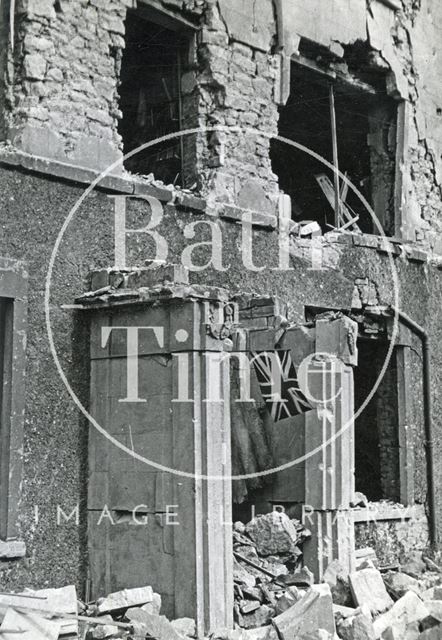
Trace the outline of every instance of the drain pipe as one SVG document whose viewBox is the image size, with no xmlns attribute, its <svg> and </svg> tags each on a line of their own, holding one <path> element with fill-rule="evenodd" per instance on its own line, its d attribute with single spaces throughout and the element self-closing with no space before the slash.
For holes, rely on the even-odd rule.
<svg viewBox="0 0 442 640">
<path fill-rule="evenodd" d="M 423 327 L 418 324 L 407 315 L 395 307 L 389 307 L 387 310 L 392 314 L 396 315 L 401 324 L 410 329 L 414 334 L 420 338 L 422 345 L 423 389 L 424 413 L 425 441 L 426 461 L 428 512 L 430 543 L 433 548 L 437 545 L 438 538 L 436 516 L 435 478 L 434 467 L 434 448 L 432 414 L 431 377 L 430 352 L 430 345 L 429 336 Z"/>
</svg>

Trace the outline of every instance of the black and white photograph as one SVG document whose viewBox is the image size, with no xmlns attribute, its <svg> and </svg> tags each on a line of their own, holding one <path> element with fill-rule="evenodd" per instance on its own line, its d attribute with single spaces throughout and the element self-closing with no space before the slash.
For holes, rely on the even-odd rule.
<svg viewBox="0 0 442 640">
<path fill-rule="evenodd" d="M 438 0 L 0 0 L 0 640 L 442 640 L 442 2 Z"/>
</svg>

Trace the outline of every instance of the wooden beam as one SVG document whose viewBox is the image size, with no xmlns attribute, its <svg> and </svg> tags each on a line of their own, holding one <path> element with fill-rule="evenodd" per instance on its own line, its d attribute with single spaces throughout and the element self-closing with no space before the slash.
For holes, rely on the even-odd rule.
<svg viewBox="0 0 442 640">
<path fill-rule="evenodd" d="M 334 176 L 335 206 L 335 227 L 339 229 L 340 223 L 340 196 L 339 173 L 339 166 L 338 151 L 337 138 L 336 115 L 334 93 L 333 85 L 330 83 L 329 90 L 330 112 L 331 124 L 332 142 L 333 154 Z"/>
</svg>

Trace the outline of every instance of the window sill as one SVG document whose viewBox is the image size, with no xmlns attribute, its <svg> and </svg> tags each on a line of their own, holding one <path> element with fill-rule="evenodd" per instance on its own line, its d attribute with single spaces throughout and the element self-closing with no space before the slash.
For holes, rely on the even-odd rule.
<svg viewBox="0 0 442 640">
<path fill-rule="evenodd" d="M 26 553 L 26 546 L 24 542 L 19 540 L 11 540 L 9 541 L 0 541 L 0 561 L 6 560 L 10 560 L 19 559 L 25 557 Z"/>
<path fill-rule="evenodd" d="M 397 504 L 378 502 L 374 502 L 369 504 L 368 508 L 357 508 L 352 510 L 353 518 L 355 523 L 366 523 L 384 521 L 391 521 L 398 520 L 402 521 L 417 520 L 425 518 L 425 509 L 423 505 L 413 505 L 405 508 L 402 504 Z"/>
<path fill-rule="evenodd" d="M 22 168 L 26 170 L 82 184 L 89 185 L 100 176 L 101 172 L 77 165 L 73 165 L 39 156 L 29 154 L 9 146 L 0 146 L 0 163 L 5 165 Z M 167 203 L 172 202 L 175 192 L 165 187 L 155 186 L 136 176 L 115 175 L 111 174 L 104 177 L 98 184 L 98 188 L 115 192 L 136 195 L 147 195 L 155 197 L 162 202 Z"/>
</svg>

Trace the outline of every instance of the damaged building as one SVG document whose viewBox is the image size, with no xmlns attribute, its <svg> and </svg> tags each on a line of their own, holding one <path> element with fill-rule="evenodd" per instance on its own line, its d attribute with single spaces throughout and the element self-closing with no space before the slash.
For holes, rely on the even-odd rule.
<svg viewBox="0 0 442 640">
<path fill-rule="evenodd" d="M 337 565 L 352 578 L 353 605 L 361 606 L 366 594 L 355 569 L 371 572 L 369 548 L 385 571 L 405 564 L 416 551 L 438 567 L 442 518 L 442 403 L 439 384 L 442 376 L 442 89 L 442 6 L 435 0 L 0 0 L 0 412 L 0 583 L 7 592 L 75 586 L 82 601 L 94 602 L 108 594 L 151 586 L 153 591 L 133 602 L 147 606 L 158 593 L 167 618 L 196 620 L 191 635 L 201 638 L 221 629 L 264 627 L 297 603 L 297 595 L 284 592 L 284 607 L 256 594 L 246 575 L 249 568 L 273 578 L 303 571 L 303 580 L 283 585 L 313 588 L 312 600 L 326 598 L 323 581 Z M 293 640 L 295 631 L 283 618 L 273 625 L 278 635 L 255 635 L 252 640 Z M 290 553 L 264 533 L 274 525 L 291 534 Z M 399 608 L 389 582 L 374 615 Z M 421 634 L 430 628 L 427 609 L 412 621 Z M 98 609 L 97 616 L 121 611 L 125 606 Z M 376 639 L 390 626 L 378 621 Z"/>
</svg>

